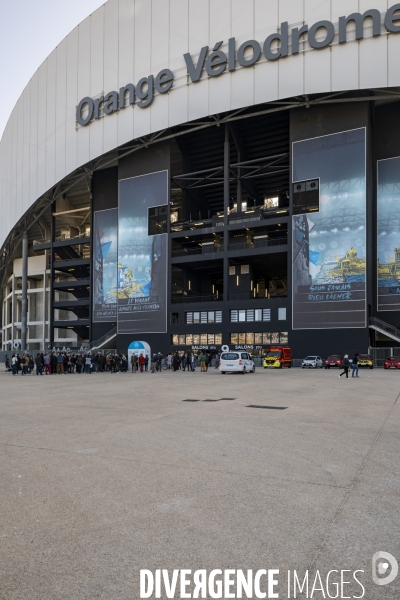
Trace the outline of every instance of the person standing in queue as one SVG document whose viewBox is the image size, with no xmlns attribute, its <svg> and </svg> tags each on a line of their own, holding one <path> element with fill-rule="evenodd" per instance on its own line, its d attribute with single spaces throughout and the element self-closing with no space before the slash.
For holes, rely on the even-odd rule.
<svg viewBox="0 0 400 600">
<path fill-rule="evenodd" d="M 144 370 L 145 363 L 145 359 L 143 355 L 144 354 L 140 354 L 139 358 L 139 362 L 140 372 L 142 373 Z"/>
<path fill-rule="evenodd" d="M 347 379 L 348 379 L 349 368 L 350 364 L 349 359 L 347 353 L 344 357 L 343 364 L 344 371 L 339 375 L 339 378 L 341 378 L 341 376 L 345 374 Z"/>
<path fill-rule="evenodd" d="M 178 371 L 179 370 L 180 362 L 180 357 L 178 352 L 176 352 L 173 357 L 173 369 L 174 371 Z"/>
</svg>

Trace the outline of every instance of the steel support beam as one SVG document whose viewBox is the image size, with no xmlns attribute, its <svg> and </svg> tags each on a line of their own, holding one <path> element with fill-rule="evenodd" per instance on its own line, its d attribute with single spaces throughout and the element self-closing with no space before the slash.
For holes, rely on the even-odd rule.
<svg viewBox="0 0 400 600">
<path fill-rule="evenodd" d="M 27 347 L 27 323 L 28 303 L 27 290 L 28 268 L 28 235 L 27 231 L 24 231 L 22 237 L 22 295 L 21 318 L 21 351 L 26 353 Z"/>
</svg>

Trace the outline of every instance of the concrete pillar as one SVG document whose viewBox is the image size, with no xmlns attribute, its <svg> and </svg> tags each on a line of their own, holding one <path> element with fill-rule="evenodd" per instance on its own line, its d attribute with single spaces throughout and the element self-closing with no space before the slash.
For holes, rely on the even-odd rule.
<svg viewBox="0 0 400 600">
<path fill-rule="evenodd" d="M 28 266 L 28 233 L 24 231 L 22 239 L 22 295 L 21 328 L 21 348 L 22 352 L 26 352 L 27 340 L 27 313 L 28 305 L 27 288 Z"/>
</svg>

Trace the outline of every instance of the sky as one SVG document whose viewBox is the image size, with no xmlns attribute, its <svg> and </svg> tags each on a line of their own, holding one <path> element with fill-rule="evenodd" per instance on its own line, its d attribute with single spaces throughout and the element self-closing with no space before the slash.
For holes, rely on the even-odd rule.
<svg viewBox="0 0 400 600">
<path fill-rule="evenodd" d="M 40 65 L 60 42 L 67 35 L 85 18 L 103 4 L 105 0 L 5 0 L 1 3 L 0 40 L 0 88 L 1 109 L 0 116 L 0 139 L 10 115 L 19 97 L 33 75 Z"/>
</svg>

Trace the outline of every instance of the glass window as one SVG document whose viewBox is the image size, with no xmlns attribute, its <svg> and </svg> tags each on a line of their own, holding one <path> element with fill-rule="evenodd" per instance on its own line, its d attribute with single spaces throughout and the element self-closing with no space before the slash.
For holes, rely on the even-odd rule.
<svg viewBox="0 0 400 600">
<path fill-rule="evenodd" d="M 272 321 L 271 320 L 271 309 L 263 309 L 263 321 L 268 322 Z"/>
<path fill-rule="evenodd" d="M 215 342 L 215 335 L 213 334 L 208 334 L 208 342 L 206 343 L 210 344 L 214 344 Z"/>
<path fill-rule="evenodd" d="M 194 312 L 193 315 L 193 323 L 198 324 L 200 323 L 200 312 Z"/>
<path fill-rule="evenodd" d="M 254 344 L 254 333 L 246 333 L 246 344 Z"/>
<path fill-rule="evenodd" d="M 207 345 L 208 341 L 207 340 L 207 334 L 200 334 L 200 343 L 203 345 Z"/>
<path fill-rule="evenodd" d="M 271 344 L 271 333 L 269 332 L 264 332 L 263 335 L 263 344 L 266 345 Z"/>
<path fill-rule="evenodd" d="M 208 321 L 208 313 L 206 312 L 201 312 L 201 322 L 202 324 L 206 324 Z"/>
<path fill-rule="evenodd" d="M 278 311 L 278 320 L 286 320 L 286 308 L 279 308 Z"/>
<path fill-rule="evenodd" d="M 215 322 L 218 323 L 222 323 L 222 311 L 216 311 L 215 314 Z"/>
<path fill-rule="evenodd" d="M 215 344 L 221 345 L 222 343 L 222 333 L 218 333 L 220 334 L 215 334 Z"/>
<path fill-rule="evenodd" d="M 288 332 L 281 332 L 280 335 L 280 343 L 283 344 L 288 344 L 289 340 L 288 339 Z"/>
<path fill-rule="evenodd" d="M 246 342 L 246 334 L 244 333 L 240 333 L 238 334 L 239 340 L 238 344 L 245 344 Z"/>
<path fill-rule="evenodd" d="M 185 345 L 186 343 L 186 336 L 184 333 L 183 335 L 179 335 L 179 345 Z"/>
<path fill-rule="evenodd" d="M 192 345 L 193 343 L 193 335 L 191 334 L 186 334 L 186 344 L 188 345 Z"/>
<path fill-rule="evenodd" d="M 209 311 L 208 314 L 208 323 L 214 323 L 215 321 L 215 315 L 214 311 Z"/>
<path fill-rule="evenodd" d="M 174 325 L 179 324 L 179 314 L 177 313 L 171 313 L 171 324 Z"/>
<path fill-rule="evenodd" d="M 200 343 L 200 335 L 198 334 L 193 334 L 193 345 L 199 345 Z"/>
<path fill-rule="evenodd" d="M 248 309 L 247 312 L 247 321 L 249 322 L 253 322 L 254 320 L 254 309 Z"/>
<path fill-rule="evenodd" d="M 254 343 L 257 344 L 262 344 L 263 342 L 263 334 L 261 333 L 255 333 L 254 336 Z"/>
<path fill-rule="evenodd" d="M 172 344 L 175 345 L 179 345 L 179 336 L 177 335 L 173 335 L 172 338 Z"/>
<path fill-rule="evenodd" d="M 238 344 L 238 338 L 239 334 L 237 333 L 231 333 L 230 338 L 230 343 L 233 344 Z"/>
<path fill-rule="evenodd" d="M 192 312 L 188 312 L 187 314 L 186 312 L 186 323 L 189 324 L 193 324 L 193 314 Z"/>
<path fill-rule="evenodd" d="M 229 275 L 235 275 L 236 273 L 236 267 L 234 266 L 229 266 Z"/>
<path fill-rule="evenodd" d="M 246 320 L 246 310 L 240 310 L 238 311 L 239 315 L 239 322 L 245 322 Z"/>
<path fill-rule="evenodd" d="M 279 332 L 273 332 L 271 335 L 271 343 L 274 344 L 279 344 L 280 339 L 280 335 Z"/>
<path fill-rule="evenodd" d="M 263 320 L 263 313 L 262 309 L 256 309 L 254 312 L 254 319 L 257 323 L 258 322 Z"/>
<path fill-rule="evenodd" d="M 238 310 L 231 310 L 230 313 L 230 318 L 231 322 L 238 322 Z"/>
</svg>

